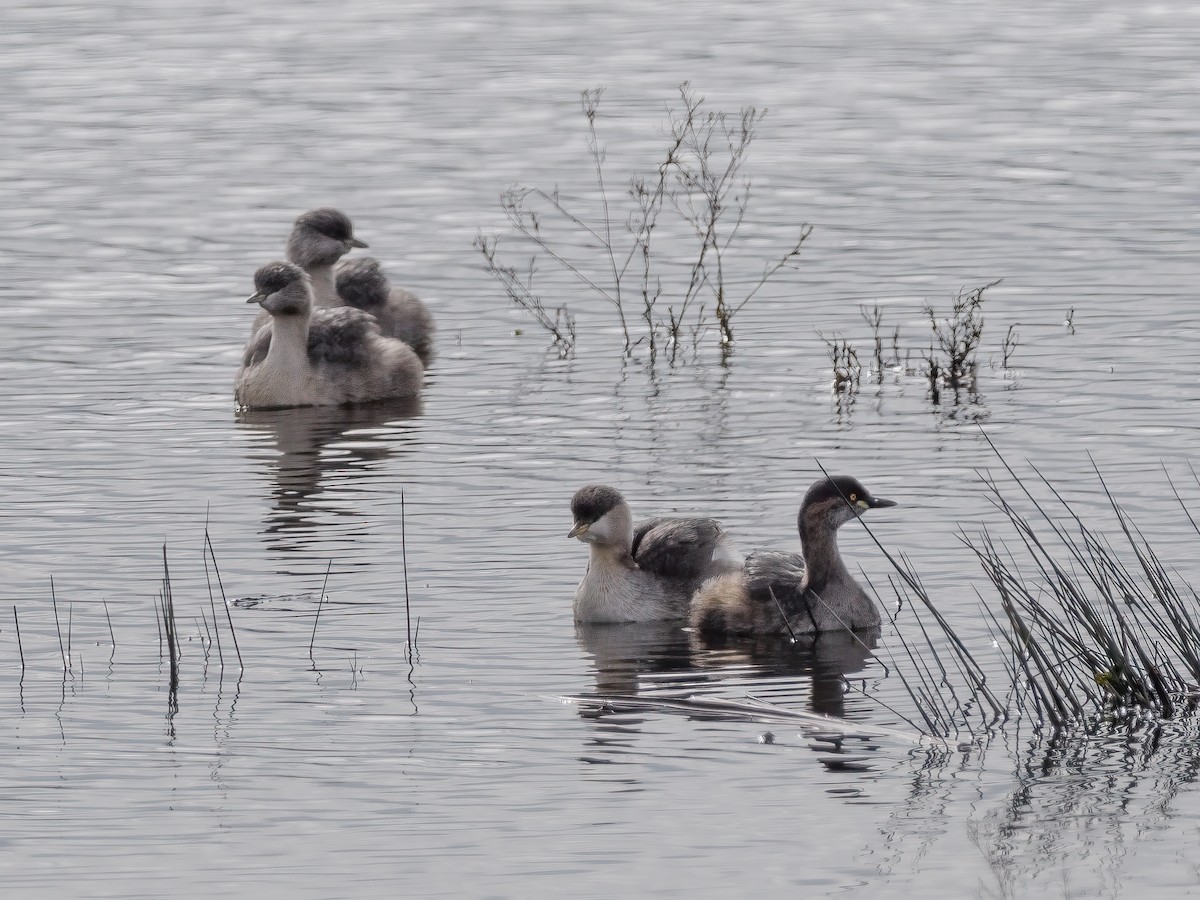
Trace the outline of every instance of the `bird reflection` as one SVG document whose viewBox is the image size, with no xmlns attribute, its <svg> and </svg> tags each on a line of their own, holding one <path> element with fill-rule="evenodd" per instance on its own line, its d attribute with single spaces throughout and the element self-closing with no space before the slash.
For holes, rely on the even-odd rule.
<svg viewBox="0 0 1200 900">
<path fill-rule="evenodd" d="M 576 636 L 581 646 L 593 661 L 596 686 L 595 695 L 599 697 L 638 694 L 642 676 L 679 674 L 686 675 L 691 672 L 691 652 L 690 637 L 678 621 L 649 622 L 599 625 L 581 623 L 576 625 Z"/>
<path fill-rule="evenodd" d="M 576 625 L 576 639 L 593 661 L 595 688 L 587 696 L 601 702 L 580 703 L 580 716 L 596 721 L 599 729 L 591 738 L 593 751 L 627 746 L 646 717 L 645 706 L 624 702 L 635 698 L 673 700 L 697 694 L 730 693 L 722 688 L 735 687 L 740 696 L 748 692 L 748 681 L 759 682 L 777 699 L 792 699 L 807 688 L 809 706 L 814 713 L 839 717 L 845 715 L 845 680 L 866 667 L 879 636 L 879 629 L 802 636 L 795 641 L 781 636 L 704 639 L 671 621 L 620 625 Z M 588 761 L 613 761 L 599 756 Z"/>
<path fill-rule="evenodd" d="M 274 442 L 277 455 L 269 456 L 269 469 L 274 478 L 273 507 L 262 531 L 274 549 L 299 550 L 301 539 L 315 532 L 319 526 L 318 516 L 357 515 L 359 510 L 327 502 L 332 484 L 362 478 L 371 473 L 378 463 L 401 451 L 416 438 L 406 421 L 422 413 L 419 398 L 344 407 L 311 407 L 268 410 L 240 410 L 236 417 L 242 429 Z M 256 461 L 264 459 L 258 441 L 251 445 L 250 456 Z"/>
<path fill-rule="evenodd" d="M 639 733 L 646 718 L 645 714 L 622 705 L 619 698 L 639 694 L 644 680 L 654 676 L 672 686 L 686 686 L 692 678 L 690 639 L 679 622 L 659 621 L 655 622 L 611 624 L 576 623 L 576 637 L 582 648 L 592 659 L 596 686 L 588 695 L 600 702 L 576 704 L 580 717 L 594 722 L 582 760 L 591 764 L 617 763 Z M 673 674 L 680 677 L 679 683 L 672 680 Z"/>
<path fill-rule="evenodd" d="M 865 669 L 880 636 L 880 629 L 876 628 L 857 631 L 838 631 L 795 636 L 768 635 L 740 637 L 693 637 L 693 652 L 696 666 L 702 670 L 719 672 L 725 670 L 762 679 L 777 678 L 805 678 L 810 689 L 809 706 L 814 713 L 842 718 L 845 714 L 846 680 Z"/>
</svg>

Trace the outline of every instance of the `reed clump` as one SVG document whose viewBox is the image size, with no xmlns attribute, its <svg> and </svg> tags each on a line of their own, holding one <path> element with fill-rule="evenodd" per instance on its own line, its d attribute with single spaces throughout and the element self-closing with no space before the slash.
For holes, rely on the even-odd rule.
<svg viewBox="0 0 1200 900">
<path fill-rule="evenodd" d="M 976 384 L 977 368 L 976 352 L 982 339 L 984 326 L 983 305 L 986 291 L 998 284 L 999 280 L 969 290 L 961 288 L 952 299 L 949 315 L 941 316 L 931 304 L 926 304 L 923 311 L 930 321 L 933 340 L 929 353 L 931 393 L 936 396 L 941 383 L 957 393 L 962 388 L 974 393 Z M 934 378 L 935 366 L 938 378 Z"/>
<path fill-rule="evenodd" d="M 1169 720 L 1196 710 L 1200 694 L 1200 596 L 1157 553 L 1110 490 L 1098 468 L 1094 471 L 1120 531 L 1111 538 L 1082 517 L 1043 474 L 1033 467 L 1033 478 L 1050 496 L 1045 501 L 1001 458 L 1016 488 L 1006 488 L 986 473 L 980 475 L 990 501 L 1012 528 L 1006 539 L 987 529 L 960 537 L 979 561 L 998 599 L 998 609 L 981 600 L 981 609 L 999 657 L 979 658 L 937 607 L 906 560 L 889 556 L 896 572 L 889 581 L 901 609 L 896 621 L 901 651 L 892 655 L 926 733 L 946 738 L 976 735 L 1009 718 L 1023 720 L 1055 732 L 1105 721 Z"/>
<path fill-rule="evenodd" d="M 832 390 L 836 393 L 845 393 L 852 394 L 857 392 L 861 382 L 862 366 L 859 360 L 856 348 L 840 335 L 829 338 L 818 332 L 818 336 L 825 342 L 831 360 L 833 372 Z"/>
<path fill-rule="evenodd" d="M 931 333 L 928 348 L 908 348 L 902 352 L 899 325 L 889 329 L 885 326 L 883 313 L 878 304 L 860 307 L 861 316 L 870 330 L 870 350 L 868 376 L 874 383 L 881 384 L 886 370 L 901 375 L 922 377 L 928 385 L 928 396 L 935 409 L 941 408 L 946 391 L 951 394 L 949 405 L 954 408 L 979 402 L 978 379 L 978 352 L 984 337 L 984 307 L 987 291 L 1001 282 L 997 280 L 971 289 L 962 288 L 952 297 L 949 310 L 942 312 L 927 302 L 921 308 L 922 315 L 930 322 Z M 817 331 L 830 350 L 835 393 L 857 393 L 862 379 L 846 379 L 846 360 L 853 358 L 856 364 L 859 356 L 856 346 L 840 336 L 835 343 Z M 1001 343 L 1002 367 L 1007 371 L 1020 343 L 1020 337 L 1015 325 L 1010 325 Z M 920 363 L 912 363 L 914 356 Z"/>
</svg>

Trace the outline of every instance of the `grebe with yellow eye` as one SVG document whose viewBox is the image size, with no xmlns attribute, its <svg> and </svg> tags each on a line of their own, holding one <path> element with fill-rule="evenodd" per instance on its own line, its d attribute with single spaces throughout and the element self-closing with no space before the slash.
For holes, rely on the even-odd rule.
<svg viewBox="0 0 1200 900">
<path fill-rule="evenodd" d="M 847 475 L 819 479 L 805 494 L 797 517 L 803 555 L 781 551 L 762 550 L 750 553 L 740 571 L 715 577 L 700 587 L 691 604 L 690 625 L 702 634 L 795 634 L 876 628 L 880 623 L 880 613 L 875 603 L 849 573 L 838 549 L 837 534 L 839 527 L 867 510 L 895 506 L 896 502 L 875 497 L 856 479 Z"/>
</svg>

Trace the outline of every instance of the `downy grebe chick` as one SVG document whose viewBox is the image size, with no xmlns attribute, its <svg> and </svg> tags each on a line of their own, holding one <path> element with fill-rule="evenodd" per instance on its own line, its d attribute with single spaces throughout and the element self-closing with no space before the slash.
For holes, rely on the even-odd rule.
<svg viewBox="0 0 1200 900">
<path fill-rule="evenodd" d="M 336 270 L 336 289 L 341 302 L 369 313 L 375 317 L 383 334 L 403 341 L 413 348 L 426 367 L 432 362 L 434 324 L 432 316 L 424 303 L 410 292 L 391 286 L 378 261 L 370 256 L 344 261 Z"/>
<path fill-rule="evenodd" d="M 686 619 L 691 595 L 707 579 L 724 572 L 737 571 L 741 561 L 728 545 L 726 536 L 717 522 L 708 518 L 653 518 L 634 528 L 631 509 L 616 489 L 601 485 L 590 485 L 580 488 L 570 500 L 574 524 L 568 535 L 589 544 L 590 554 L 588 568 L 576 592 L 573 606 L 575 621 L 583 623 L 611 623 Z"/>
<path fill-rule="evenodd" d="M 286 250 L 288 261 L 303 268 L 309 274 L 312 284 L 314 306 L 319 307 L 335 307 L 345 305 L 338 295 L 334 275 L 334 265 L 352 248 L 368 248 L 367 244 L 354 236 L 351 221 L 345 214 L 335 208 L 317 208 L 304 213 L 297 218 L 288 239 Z M 264 311 L 255 318 L 252 328 L 252 335 L 270 320 L 269 314 Z"/>
<path fill-rule="evenodd" d="M 718 576 L 701 586 L 692 601 L 690 624 L 702 634 L 794 634 L 875 628 L 881 623 L 878 607 L 848 572 L 837 547 L 837 533 L 840 526 L 870 509 L 896 506 L 896 502 L 872 496 L 859 481 L 846 475 L 820 479 L 812 485 L 803 498 L 798 517 L 802 554 L 765 550 L 751 553 L 740 572 Z"/>
<path fill-rule="evenodd" d="M 424 371 L 415 353 L 403 342 L 382 336 L 373 317 L 352 307 L 313 310 L 311 278 L 297 265 L 275 261 L 259 269 L 254 275 L 256 292 L 247 302 L 261 304 L 271 317 L 271 324 L 250 338 L 235 383 L 235 399 L 242 408 L 257 409 L 297 406 L 336 405 L 419 396 Z"/>
</svg>

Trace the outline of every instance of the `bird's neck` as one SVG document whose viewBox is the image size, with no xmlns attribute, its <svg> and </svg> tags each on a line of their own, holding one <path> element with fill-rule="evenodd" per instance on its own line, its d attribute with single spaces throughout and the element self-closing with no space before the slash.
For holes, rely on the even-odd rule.
<svg viewBox="0 0 1200 900">
<path fill-rule="evenodd" d="M 590 565 L 603 570 L 630 569 L 637 568 L 627 546 L 622 548 L 599 544 L 589 544 Z"/>
<path fill-rule="evenodd" d="M 295 372 L 303 371 L 308 365 L 307 343 L 310 322 L 308 315 L 273 316 L 271 342 L 265 364 L 272 368 L 286 369 Z"/>
<path fill-rule="evenodd" d="M 841 557 L 837 540 L 837 530 L 818 526 L 806 526 L 801 529 L 802 554 L 805 562 L 805 581 L 807 586 L 819 590 L 825 585 L 852 579 Z"/>
<path fill-rule="evenodd" d="M 334 307 L 342 305 L 337 291 L 333 264 L 310 264 L 304 268 L 310 278 L 312 285 L 314 305 L 320 307 Z"/>
</svg>

